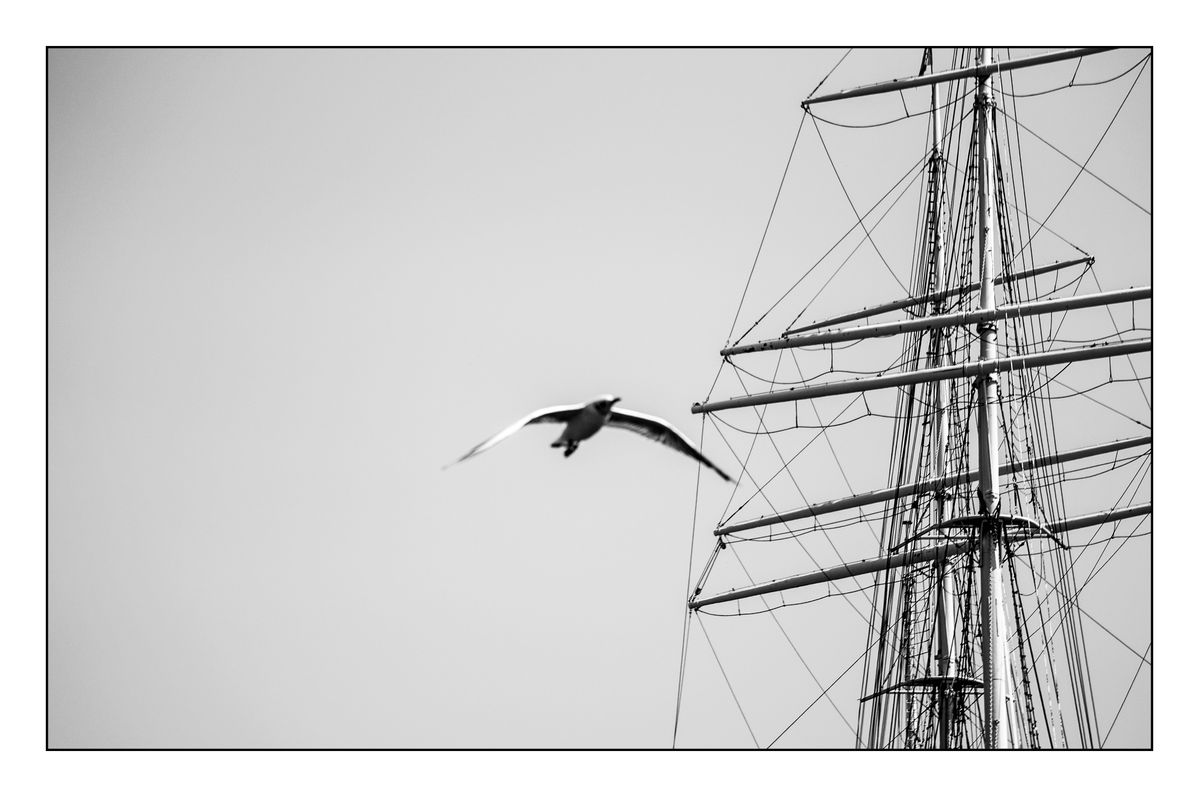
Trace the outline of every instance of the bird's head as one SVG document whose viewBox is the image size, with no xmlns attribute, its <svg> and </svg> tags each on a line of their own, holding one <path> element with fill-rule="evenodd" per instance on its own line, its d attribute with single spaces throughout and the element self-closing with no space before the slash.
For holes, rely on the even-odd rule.
<svg viewBox="0 0 1199 797">
<path fill-rule="evenodd" d="M 611 394 L 605 394 L 595 399 L 592 404 L 599 412 L 606 414 L 611 411 L 612 407 L 622 399 Z"/>
</svg>

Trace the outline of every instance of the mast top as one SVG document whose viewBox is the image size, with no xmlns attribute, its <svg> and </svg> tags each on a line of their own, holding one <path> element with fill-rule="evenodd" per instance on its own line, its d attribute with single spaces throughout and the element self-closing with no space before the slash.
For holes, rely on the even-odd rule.
<svg viewBox="0 0 1199 797">
<path fill-rule="evenodd" d="M 1004 62 L 994 62 L 958 69 L 876 83 L 807 99 L 800 104 L 806 109 L 811 104 L 896 91 L 960 79 L 985 77 L 1001 71 L 1007 71 L 1086 56 L 1116 49 L 1112 47 L 1092 47 L 1063 50 Z"/>
</svg>

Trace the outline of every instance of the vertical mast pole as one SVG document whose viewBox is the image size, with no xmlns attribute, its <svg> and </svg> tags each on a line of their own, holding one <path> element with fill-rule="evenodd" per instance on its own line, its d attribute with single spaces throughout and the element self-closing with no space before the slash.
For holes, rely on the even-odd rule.
<svg viewBox="0 0 1199 797">
<path fill-rule="evenodd" d="M 976 382 L 978 412 L 979 496 L 981 513 L 986 517 L 980 526 L 980 598 L 984 694 L 984 743 L 989 749 L 1008 748 L 1005 696 L 1006 667 L 1004 663 L 1003 611 L 1000 537 L 1002 529 L 997 518 L 999 481 L 997 375 L 990 373 L 979 377 Z M 989 73 L 978 78 L 975 106 L 977 139 L 978 235 L 980 276 L 979 309 L 994 308 L 994 172 L 990 129 L 994 105 Z M 996 322 L 988 321 L 978 325 L 980 361 L 996 359 Z M 990 66 L 991 48 L 979 48 L 978 65 Z"/>
<path fill-rule="evenodd" d="M 934 83 L 931 87 L 932 119 L 932 148 L 929 167 L 932 211 L 930 223 L 933 284 L 929 288 L 933 294 L 947 288 L 943 241 L 943 171 L 942 128 L 939 85 Z M 949 438 L 947 409 L 949 384 L 946 379 L 935 384 L 933 434 L 934 470 L 942 485 L 936 493 L 936 520 L 938 524 L 951 517 L 948 492 L 943 485 L 947 470 L 946 448 Z M 934 564 L 936 584 L 937 674 L 944 679 L 951 675 L 952 613 L 953 609 L 952 594 L 948 592 L 947 575 L 947 560 L 940 560 Z M 938 748 L 948 750 L 951 720 L 948 683 L 943 680 L 937 690 Z M 930 342 L 929 367 L 940 367 L 943 362 L 948 335 L 942 330 L 934 330 Z M 939 300 L 931 310 L 938 316 L 944 312 L 944 300 Z M 927 50 L 927 69 L 932 72 L 932 48 Z"/>
</svg>

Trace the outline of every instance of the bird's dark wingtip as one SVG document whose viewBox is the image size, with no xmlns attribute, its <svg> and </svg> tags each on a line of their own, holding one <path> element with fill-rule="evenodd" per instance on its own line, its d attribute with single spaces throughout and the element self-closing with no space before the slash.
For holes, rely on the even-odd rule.
<svg viewBox="0 0 1199 797">
<path fill-rule="evenodd" d="M 718 467 L 705 458 L 703 461 L 707 465 L 726 482 L 731 482 L 735 481 L 731 477 Z"/>
</svg>

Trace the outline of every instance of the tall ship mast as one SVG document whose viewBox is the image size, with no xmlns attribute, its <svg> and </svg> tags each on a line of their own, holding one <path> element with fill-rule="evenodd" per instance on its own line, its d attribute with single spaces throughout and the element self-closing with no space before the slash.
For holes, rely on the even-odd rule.
<svg viewBox="0 0 1199 797">
<path fill-rule="evenodd" d="M 1147 96 L 1151 53 L 1093 47 L 1023 54 L 985 47 L 915 53 L 912 76 L 821 93 L 837 66 L 807 99 L 786 171 L 766 228 L 783 223 L 787 182 L 815 195 L 815 169 L 799 164 L 797 151 L 827 156 L 823 203 L 850 211 L 843 229 L 810 222 L 802 234 L 816 256 L 793 258 L 790 285 L 743 318 L 748 285 L 708 395 L 691 409 L 702 418 L 706 449 L 736 458 L 740 475 L 713 528 L 714 546 L 689 577 L 674 743 L 727 747 L 735 731 L 751 746 L 961 749 L 1148 747 L 1152 654 L 1148 601 L 1151 545 L 1151 214 L 1145 203 L 1098 170 L 1094 156 L 1132 98 Z M 1057 136 L 1029 121 L 1039 104 L 1084 91 L 1104 95 L 1101 112 L 1078 112 L 1072 138 L 1094 149 L 1068 154 Z M 705 694 L 723 696 L 721 732 L 708 737 L 688 721 L 699 654 L 709 650 Z M 888 143 L 848 157 L 835 134 L 884 133 L 924 123 L 924 143 L 908 152 Z M 1124 245 L 1111 268 L 1087 243 L 1088 229 Z M 774 664 L 746 641 L 750 634 L 778 636 L 781 662 Z M 857 197 L 850 186 L 880 172 L 891 189 Z M 1033 199 L 1050 179 L 1050 167 L 1035 166 L 1033 150 L 1059 161 L 1048 199 Z M 704 526 L 697 492 L 695 546 L 701 549 Z M 878 298 L 860 310 L 844 305 L 856 295 Z M 889 171 L 880 165 L 883 153 L 905 162 Z"/>
</svg>

